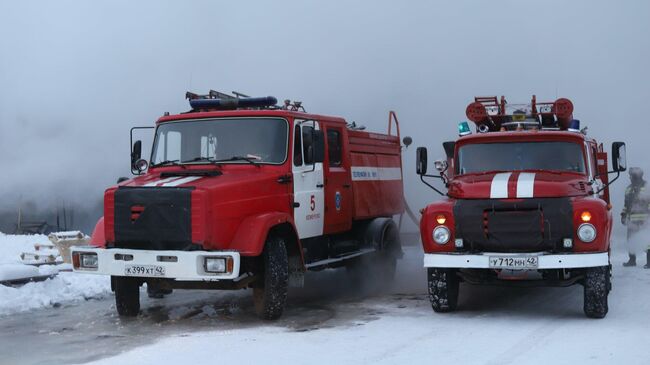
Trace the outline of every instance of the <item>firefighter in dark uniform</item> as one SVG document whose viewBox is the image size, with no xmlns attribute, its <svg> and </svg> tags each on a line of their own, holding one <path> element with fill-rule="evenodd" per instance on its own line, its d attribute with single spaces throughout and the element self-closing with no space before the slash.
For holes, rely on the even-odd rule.
<svg viewBox="0 0 650 365">
<path fill-rule="evenodd" d="M 650 268 L 650 246 L 648 246 L 646 241 L 650 241 L 649 237 L 644 237 L 646 232 L 639 232 L 646 228 L 646 223 L 650 215 L 650 197 L 646 188 L 646 182 L 643 178 L 643 170 L 637 167 L 633 167 L 629 169 L 629 173 L 631 184 L 626 188 L 624 208 L 621 214 L 621 223 L 627 226 L 627 243 L 629 255 L 629 261 L 623 264 L 624 267 L 636 266 L 636 251 L 639 247 L 638 242 L 642 243 L 647 255 L 646 269 Z"/>
</svg>

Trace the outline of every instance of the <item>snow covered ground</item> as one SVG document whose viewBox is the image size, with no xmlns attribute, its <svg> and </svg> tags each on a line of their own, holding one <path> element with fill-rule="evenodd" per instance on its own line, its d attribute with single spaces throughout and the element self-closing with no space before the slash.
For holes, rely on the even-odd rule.
<svg viewBox="0 0 650 365">
<path fill-rule="evenodd" d="M 418 364 L 422 363 L 461 364 L 611 364 L 649 364 L 650 314 L 650 271 L 640 267 L 624 269 L 620 266 L 626 256 L 618 251 L 614 257 L 614 288 L 610 296 L 610 312 L 605 319 L 597 320 L 585 318 L 582 311 L 582 287 L 558 288 L 516 288 L 461 286 L 460 311 L 448 314 L 436 314 L 430 309 L 424 286 L 425 276 L 421 267 L 421 254 L 418 247 L 409 247 L 406 258 L 400 264 L 398 283 L 386 294 L 369 297 L 359 302 L 344 300 L 336 304 L 325 302 L 336 307 L 336 315 L 312 328 L 295 328 L 283 322 L 272 324 L 261 322 L 257 327 L 196 333 L 190 332 L 177 333 L 156 343 L 95 362 L 95 364 L 131 363 L 144 364 L 213 364 L 217 358 L 219 363 L 246 363 L 289 364 L 293 363 L 338 364 Z M 363 312 L 344 320 L 346 313 L 353 313 L 360 307 L 366 308 Z"/>
<path fill-rule="evenodd" d="M 267 363 L 357 364 L 362 363 L 395 364 L 413 363 L 502 364 L 516 363 L 535 364 L 647 364 L 650 326 L 650 269 L 620 267 L 626 256 L 616 243 L 613 257 L 614 275 L 609 315 L 603 320 L 587 319 L 582 313 L 582 287 L 556 288 L 517 288 L 462 286 L 458 312 L 436 315 L 429 306 L 420 246 L 405 247 L 406 257 L 399 263 L 396 283 L 382 292 L 359 293 L 348 280 L 344 270 L 329 270 L 308 274 L 305 288 L 290 290 L 286 314 L 276 322 L 261 321 L 254 316 L 250 291 L 175 291 L 172 295 L 159 300 L 150 299 L 141 291 L 142 311 L 136 319 L 123 319 L 116 315 L 112 295 L 108 294 L 108 282 L 98 300 L 66 300 L 65 304 L 54 308 L 49 304 L 38 310 L 0 317 L 0 363 L 23 364 L 162 364 Z M 76 284 L 82 287 L 101 278 L 80 276 Z M 76 283 L 68 282 L 63 289 Z M 53 281 L 64 278 L 63 273 Z"/>
<path fill-rule="evenodd" d="M 66 268 L 67 265 L 45 265 L 38 267 L 21 264 L 20 253 L 34 251 L 34 243 L 50 243 L 46 235 L 7 235 L 0 232 L 0 281 L 27 277 L 32 276 L 59 274 L 53 278 L 39 282 L 34 282 L 14 287 L 0 285 L 0 317 L 11 314 L 47 307 L 58 306 L 67 302 L 103 297 L 110 293 L 110 281 L 105 277 L 75 274 L 70 272 L 58 272 L 62 268 Z"/>
</svg>

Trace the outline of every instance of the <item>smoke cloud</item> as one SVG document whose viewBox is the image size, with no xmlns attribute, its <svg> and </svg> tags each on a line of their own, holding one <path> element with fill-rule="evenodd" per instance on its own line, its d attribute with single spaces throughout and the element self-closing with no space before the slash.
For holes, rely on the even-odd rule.
<svg viewBox="0 0 650 365">
<path fill-rule="evenodd" d="M 574 115 L 607 147 L 615 140 L 627 141 L 629 163 L 648 169 L 646 104 L 650 97 L 650 75 L 647 70 L 650 52 L 650 3 L 641 1 L 618 2 L 600 1 L 549 1 L 542 4 L 514 1 L 407 2 L 383 1 L 342 2 L 282 1 L 267 2 L 151 1 L 118 1 L 1 2 L 0 7 L 0 157 L 2 209 L 15 212 L 17 206 L 31 201 L 44 209 L 64 202 L 86 208 L 93 221 L 102 213 L 96 208 L 104 189 L 121 176 L 129 176 L 129 127 L 150 124 L 166 111 L 174 113 L 189 109 L 183 92 L 214 89 L 302 100 L 308 111 L 342 116 L 376 131 L 386 131 L 388 109 L 398 111 L 402 135 L 413 135 L 414 143 L 404 156 L 407 198 L 415 210 L 438 197 L 415 178 L 414 148 L 427 145 L 432 156 L 443 155 L 441 141 L 455 139 L 456 123 L 464 119 L 465 108 L 475 95 L 504 95 L 512 102 L 527 102 L 534 93 L 539 100 L 572 99 L 576 109 Z M 626 177 L 613 186 L 615 214 L 619 214 Z"/>
</svg>

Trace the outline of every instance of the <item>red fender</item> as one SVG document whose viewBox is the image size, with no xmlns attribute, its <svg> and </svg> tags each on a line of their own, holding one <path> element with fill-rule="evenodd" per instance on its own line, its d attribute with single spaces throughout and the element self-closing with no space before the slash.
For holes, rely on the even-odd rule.
<svg viewBox="0 0 650 365">
<path fill-rule="evenodd" d="M 95 226 L 91 237 L 90 244 L 93 246 L 106 248 L 106 243 L 104 227 L 104 217 L 102 216 L 98 221 Z"/>
<path fill-rule="evenodd" d="M 303 261 L 301 245 L 296 233 L 297 231 L 292 218 L 289 214 L 280 212 L 271 212 L 247 217 L 243 220 L 233 238 L 231 248 L 238 250 L 242 256 L 259 256 L 262 252 L 268 233 L 273 227 L 284 223 L 288 223 L 292 226 L 292 231 L 300 253 L 301 261 Z"/>
</svg>

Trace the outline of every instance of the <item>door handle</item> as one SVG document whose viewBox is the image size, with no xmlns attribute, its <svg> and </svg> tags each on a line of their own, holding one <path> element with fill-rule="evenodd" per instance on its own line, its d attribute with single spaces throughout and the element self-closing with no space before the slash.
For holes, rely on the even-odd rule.
<svg viewBox="0 0 650 365">
<path fill-rule="evenodd" d="M 349 184 L 344 184 L 343 187 L 345 188 L 349 188 L 352 186 Z"/>
<path fill-rule="evenodd" d="M 292 182 L 292 175 L 288 174 L 284 175 L 281 175 L 276 181 L 281 184 L 286 184 Z"/>
<path fill-rule="evenodd" d="M 300 203 L 298 202 L 293 202 L 293 204 L 292 204 L 294 208 L 296 208 L 300 207 Z"/>
<path fill-rule="evenodd" d="M 319 188 L 323 188 L 324 186 L 324 184 L 317 184 L 316 187 Z"/>
</svg>

